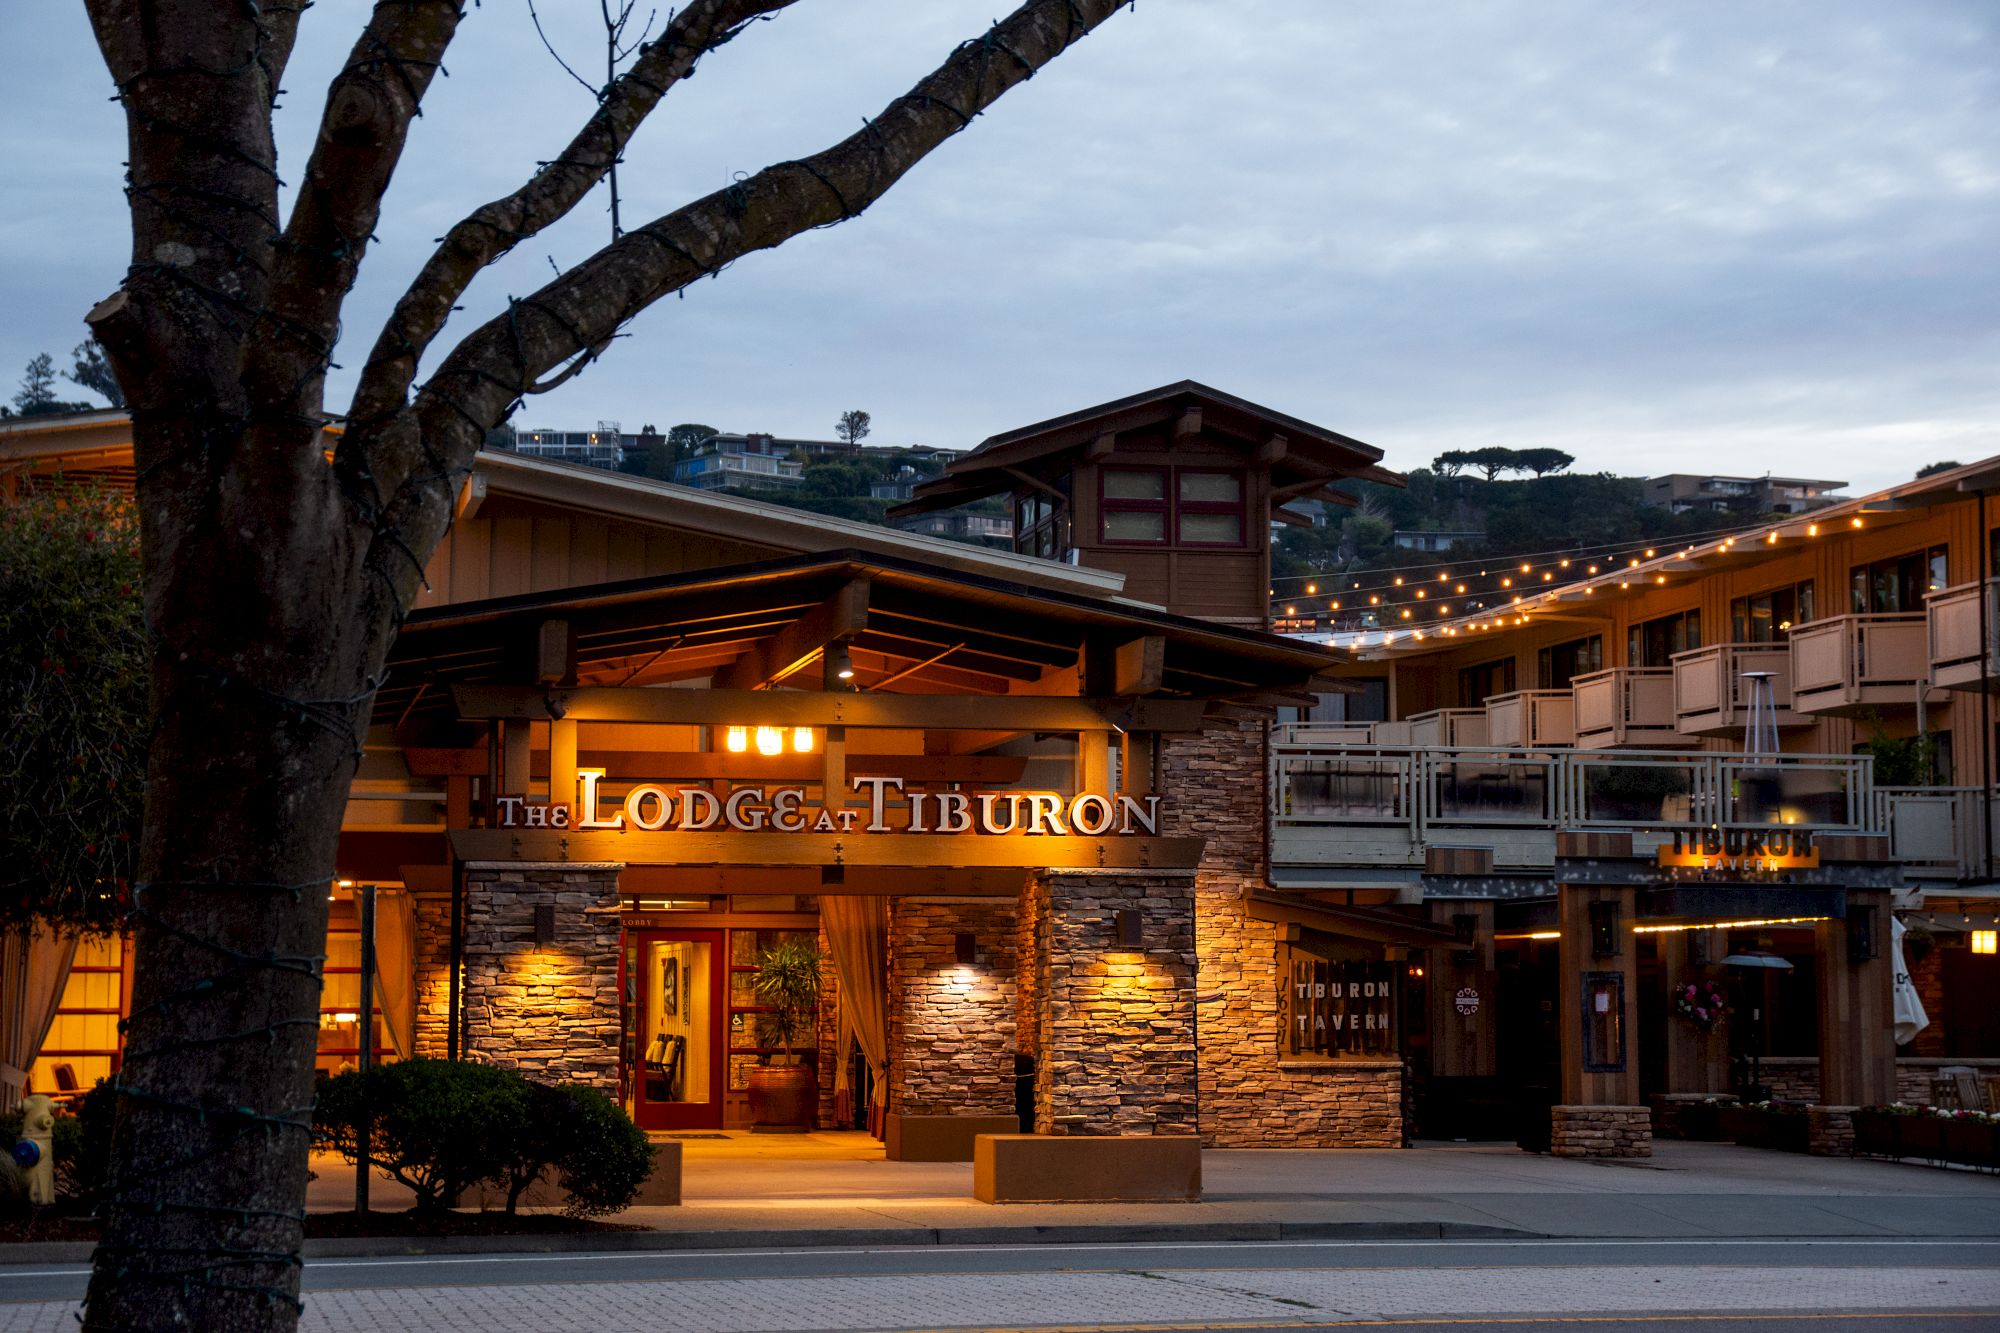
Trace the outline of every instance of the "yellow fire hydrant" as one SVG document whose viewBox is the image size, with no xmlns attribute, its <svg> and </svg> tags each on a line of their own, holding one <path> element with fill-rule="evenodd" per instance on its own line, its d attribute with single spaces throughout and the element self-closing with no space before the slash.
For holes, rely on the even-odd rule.
<svg viewBox="0 0 2000 1333">
<path fill-rule="evenodd" d="M 53 1135 L 55 1120 L 54 1104 L 47 1095 L 31 1094 L 23 1099 L 22 1137 L 14 1147 L 12 1155 L 26 1182 L 30 1203 L 37 1205 L 47 1205 L 55 1202 Z"/>
</svg>

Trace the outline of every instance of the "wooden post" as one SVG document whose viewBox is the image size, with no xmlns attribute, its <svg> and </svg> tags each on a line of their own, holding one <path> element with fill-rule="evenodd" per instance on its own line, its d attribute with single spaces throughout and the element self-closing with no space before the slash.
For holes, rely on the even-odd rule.
<svg viewBox="0 0 2000 1333">
<path fill-rule="evenodd" d="M 575 803 L 577 787 L 577 722 L 566 719 L 557 719 L 550 722 L 549 800 L 552 805 L 569 805 Z"/>
<path fill-rule="evenodd" d="M 1157 735 L 1153 733 L 1127 731 L 1120 736 L 1120 786 L 1123 792 L 1130 795 L 1152 794 L 1157 791 L 1156 756 Z"/>
<path fill-rule="evenodd" d="M 373 1064 L 374 988 L 376 968 L 375 928 L 376 886 L 364 883 L 356 889 L 360 928 L 360 994 L 358 1008 L 359 1049 L 357 1066 L 363 1081 L 362 1115 L 358 1129 L 355 1194 L 357 1215 L 368 1213 L 371 1168 L 372 1120 L 366 1092 L 366 1080 Z"/>
<path fill-rule="evenodd" d="M 1822 921 L 1814 926 L 1821 1080 L 1820 1104 L 1833 1106 L 1880 1105 L 1894 1100 L 1897 1088 L 1893 1026 L 1889 895 L 1885 890 L 1847 890 L 1847 918 Z"/>
<path fill-rule="evenodd" d="M 1558 1020 L 1562 1054 L 1560 1102 L 1565 1105 L 1633 1106 L 1639 1104 L 1636 937 L 1630 932 L 1636 903 L 1632 889 L 1623 886 L 1558 884 L 1558 906 L 1560 995 Z M 1587 1031 L 1605 1039 L 1586 1045 Z M 1605 924 L 1615 912 L 1615 925 Z"/>
<path fill-rule="evenodd" d="M 825 733 L 825 741 L 822 752 L 823 766 L 823 806 L 829 810 L 837 810 L 844 806 L 847 794 L 847 744 L 845 727 L 828 727 Z"/>
<path fill-rule="evenodd" d="M 1078 794 L 1089 792 L 1108 794 L 1110 789 L 1110 764 L 1108 736 L 1104 733 L 1080 733 L 1077 737 L 1077 759 L 1074 792 Z"/>
<path fill-rule="evenodd" d="M 1711 988 L 1726 992 L 1726 981 L 1712 963 L 1707 967 L 1692 962 L 1693 931 L 1672 931 L 1655 934 L 1668 996 L 1665 1038 L 1666 1093 L 1720 1093 L 1728 1090 L 1728 1040 L 1725 1027 L 1718 1026 L 1705 1033 L 1677 1014 L 1672 993 L 1691 982 L 1705 991 Z M 1715 943 L 1726 941 L 1726 932 L 1703 932 Z"/>
<path fill-rule="evenodd" d="M 1497 1071 L 1496 1003 L 1498 984 L 1493 940 L 1494 902 L 1443 900 L 1430 903 L 1432 921 L 1455 928 L 1460 917 L 1472 917 L 1472 940 L 1458 946 L 1441 945 L 1430 949 L 1429 1020 L 1433 1074 L 1442 1077 L 1489 1077 Z M 1466 1002 L 1472 1013 L 1460 1012 L 1458 996 L 1461 990 L 1472 991 Z"/>
<path fill-rule="evenodd" d="M 502 769 L 499 788 L 492 794 L 495 799 L 502 794 L 528 796 L 531 778 L 530 757 L 531 723 L 524 719 L 507 719 L 503 725 L 503 744 Z M 489 811 L 496 809 L 489 798 Z"/>
</svg>

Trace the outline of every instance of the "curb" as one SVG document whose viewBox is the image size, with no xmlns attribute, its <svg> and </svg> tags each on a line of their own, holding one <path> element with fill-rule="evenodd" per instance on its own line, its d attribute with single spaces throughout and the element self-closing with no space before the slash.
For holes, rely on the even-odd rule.
<svg viewBox="0 0 2000 1333">
<path fill-rule="evenodd" d="M 859 1247 L 918 1248 L 1012 1244 L 1134 1244 L 1187 1242 L 1267 1242 L 1307 1240 L 1535 1238 L 1543 1233 L 1510 1227 L 1452 1222 L 1208 1222 L 1155 1224 L 761 1229 L 619 1232 L 529 1236 L 313 1238 L 304 1243 L 306 1259 L 495 1254 L 626 1253 Z M 94 1247 L 91 1242 L 31 1242 L 0 1245 L 0 1265 L 88 1263 Z"/>
</svg>

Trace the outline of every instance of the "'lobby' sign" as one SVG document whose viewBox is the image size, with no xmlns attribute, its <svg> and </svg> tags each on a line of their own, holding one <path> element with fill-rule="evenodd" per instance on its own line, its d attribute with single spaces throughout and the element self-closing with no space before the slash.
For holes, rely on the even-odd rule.
<svg viewBox="0 0 2000 1333">
<path fill-rule="evenodd" d="M 1658 866 L 1746 874 L 1772 873 L 1820 866 L 1819 851 L 1809 830 L 1783 826 L 1770 828 L 1676 829 L 1671 844 L 1662 843 L 1657 850 Z"/>
<path fill-rule="evenodd" d="M 1159 797 L 1084 793 L 1068 798 L 1049 791 L 965 792 L 906 792 L 903 778 L 867 776 L 853 778 L 852 791 L 867 795 L 867 809 L 806 805 L 806 787 L 742 786 L 722 794 L 700 786 L 634 785 L 620 804 L 606 811 L 598 790 L 603 772 L 579 769 L 576 804 L 533 803 L 521 796 L 500 796 L 495 803 L 495 826 L 604 832 L 707 831 L 806 833 L 1017 834 L 1090 837 L 1158 834 Z M 905 797 L 901 805 L 890 805 L 892 791 Z"/>
</svg>

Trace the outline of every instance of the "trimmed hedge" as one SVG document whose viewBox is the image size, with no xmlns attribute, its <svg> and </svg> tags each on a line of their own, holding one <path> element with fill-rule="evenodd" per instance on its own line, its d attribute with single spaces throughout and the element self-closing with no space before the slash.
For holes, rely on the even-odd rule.
<svg viewBox="0 0 2000 1333">
<path fill-rule="evenodd" d="M 336 1076 L 321 1083 L 314 1113 L 315 1143 L 353 1162 L 359 1158 L 359 1129 L 365 1113 L 373 1123 L 369 1158 L 416 1194 L 418 1212 L 450 1208 L 465 1190 L 487 1181 L 507 1191 L 506 1211 L 513 1213 L 524 1190 L 551 1170 L 569 1197 L 564 1210 L 574 1217 L 612 1213 L 627 1207 L 652 1169 L 651 1147 L 645 1136 L 614 1102 L 589 1087 L 537 1084 L 514 1071 L 477 1063 L 412 1059 Z"/>
</svg>

